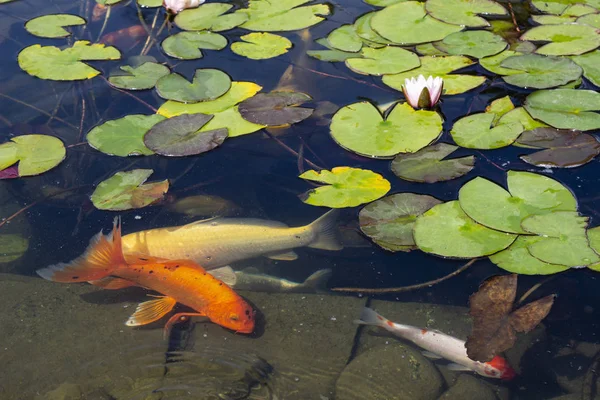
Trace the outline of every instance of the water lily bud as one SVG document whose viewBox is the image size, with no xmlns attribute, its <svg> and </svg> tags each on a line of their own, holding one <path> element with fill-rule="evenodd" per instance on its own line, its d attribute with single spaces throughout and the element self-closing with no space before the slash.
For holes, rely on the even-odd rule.
<svg viewBox="0 0 600 400">
<path fill-rule="evenodd" d="M 163 0 L 163 5 L 168 12 L 172 14 L 176 14 L 185 9 L 191 8 L 195 8 L 199 6 L 205 2 L 205 0 Z"/>
<path fill-rule="evenodd" d="M 405 79 L 405 84 L 401 87 L 408 103 L 414 108 L 433 108 L 437 103 L 441 95 L 443 87 L 443 81 L 441 77 L 436 77 L 435 79 L 430 75 L 426 80 L 423 75 L 419 75 L 418 78 Z"/>
</svg>

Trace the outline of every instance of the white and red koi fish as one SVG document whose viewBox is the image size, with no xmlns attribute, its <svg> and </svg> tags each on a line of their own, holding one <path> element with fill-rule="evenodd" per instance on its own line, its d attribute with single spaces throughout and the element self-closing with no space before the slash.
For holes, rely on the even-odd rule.
<svg viewBox="0 0 600 400">
<path fill-rule="evenodd" d="M 360 320 L 354 320 L 357 324 L 377 326 L 386 330 L 401 338 L 408 340 L 425 350 L 424 354 L 430 358 L 445 358 L 453 363 L 448 365 L 448 369 L 459 371 L 472 371 L 489 378 L 496 378 L 507 380 L 514 378 L 516 374 L 505 359 L 499 356 L 495 356 L 492 360 L 484 363 L 472 360 L 467 355 L 464 341 L 435 330 L 422 329 L 412 326 L 395 323 L 386 319 L 373 310 L 365 307 L 362 312 Z"/>
</svg>

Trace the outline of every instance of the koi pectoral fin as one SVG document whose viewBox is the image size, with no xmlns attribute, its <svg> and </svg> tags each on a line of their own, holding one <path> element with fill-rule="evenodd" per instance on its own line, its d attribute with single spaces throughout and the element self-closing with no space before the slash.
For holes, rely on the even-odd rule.
<svg viewBox="0 0 600 400">
<path fill-rule="evenodd" d="M 144 302 L 138 305 L 135 312 L 130 317 L 125 324 L 128 326 L 138 326 L 148 324 L 158 320 L 172 310 L 176 303 L 176 300 L 171 297 L 166 296 L 162 297 L 158 297 L 157 299 Z"/>
</svg>

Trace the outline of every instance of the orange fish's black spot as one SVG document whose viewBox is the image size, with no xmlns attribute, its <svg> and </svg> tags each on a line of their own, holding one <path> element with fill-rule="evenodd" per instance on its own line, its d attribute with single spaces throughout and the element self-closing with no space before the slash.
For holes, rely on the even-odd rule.
<svg viewBox="0 0 600 400">
<path fill-rule="evenodd" d="M 155 272 L 151 270 L 150 269 L 149 274 L 153 274 Z"/>
<path fill-rule="evenodd" d="M 222 282 L 221 283 L 220 281 L 219 286 L 222 286 Z"/>
<path fill-rule="evenodd" d="M 72 279 L 77 279 L 80 277 L 78 276 L 73 276 Z"/>
<path fill-rule="evenodd" d="M 141 258 L 140 256 L 139 260 L 142 261 L 147 261 L 149 260 L 145 258 Z"/>
</svg>

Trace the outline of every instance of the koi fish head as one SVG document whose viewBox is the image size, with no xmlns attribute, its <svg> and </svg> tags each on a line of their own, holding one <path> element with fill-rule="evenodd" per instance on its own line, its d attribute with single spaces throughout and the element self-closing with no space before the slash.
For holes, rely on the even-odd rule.
<svg viewBox="0 0 600 400">
<path fill-rule="evenodd" d="M 485 375 L 491 378 L 498 378 L 504 380 L 511 380 L 516 376 L 516 372 L 513 370 L 505 359 L 499 356 L 495 356 L 491 361 L 485 363 L 484 371 Z"/>
<path fill-rule="evenodd" d="M 235 331 L 239 333 L 244 333 L 248 334 L 253 332 L 255 324 L 255 312 L 250 305 L 243 301 L 236 301 L 238 302 L 224 303 L 218 303 L 211 307 L 209 317 L 211 321 L 224 327 Z"/>
</svg>

